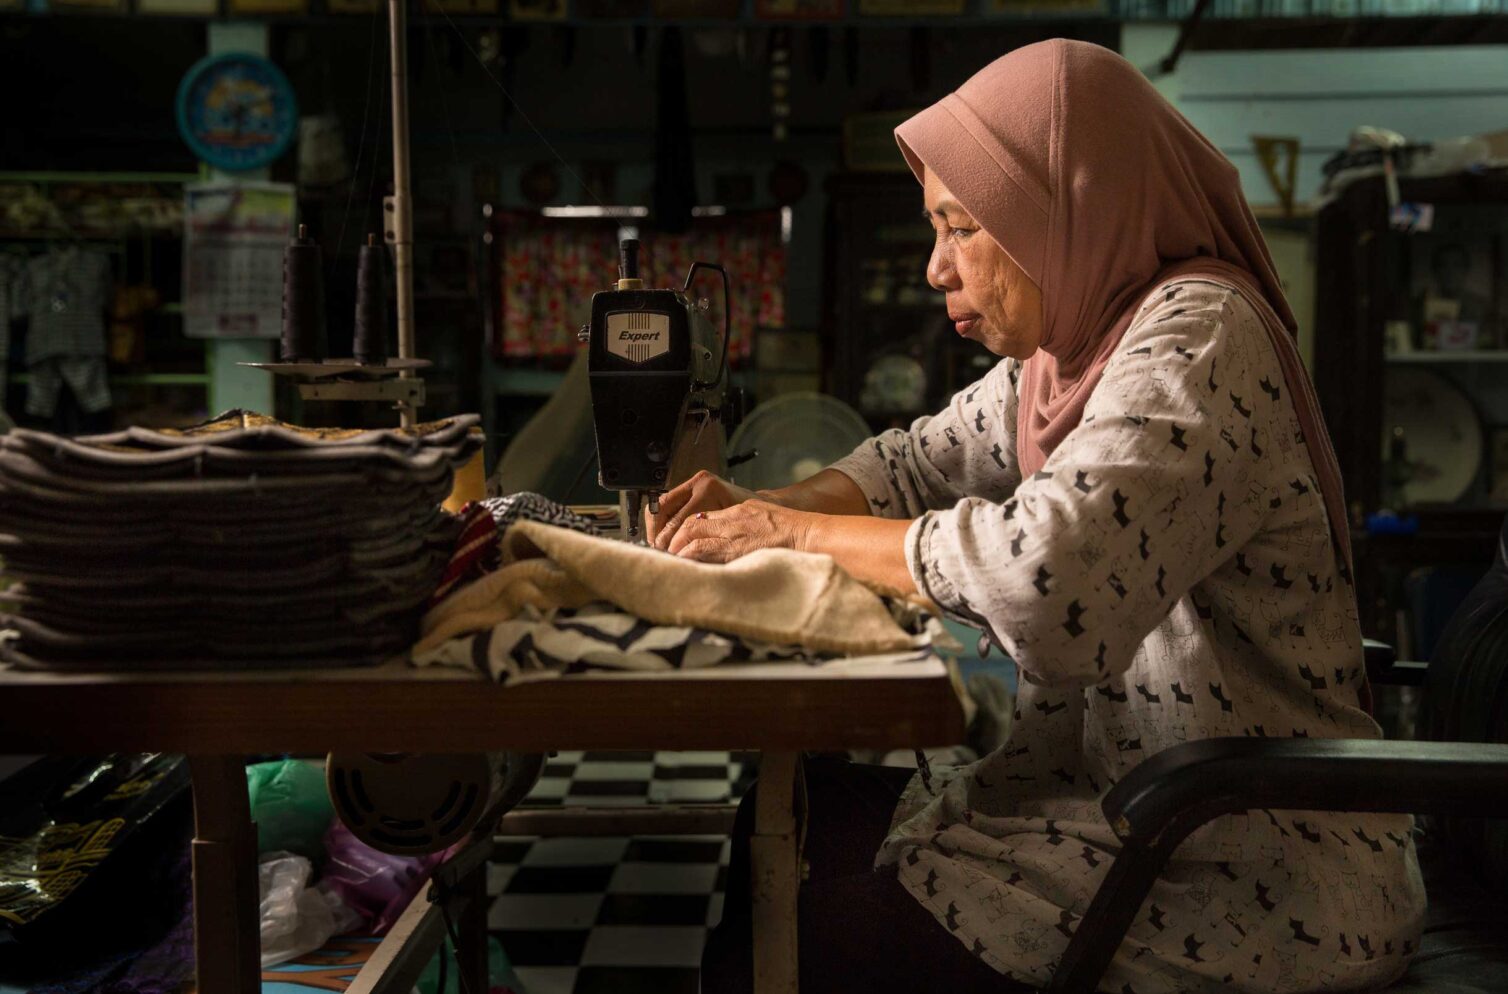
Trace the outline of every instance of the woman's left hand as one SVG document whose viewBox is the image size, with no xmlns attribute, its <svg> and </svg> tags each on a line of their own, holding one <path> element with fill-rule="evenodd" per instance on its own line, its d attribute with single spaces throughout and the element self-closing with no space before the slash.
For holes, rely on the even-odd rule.
<svg viewBox="0 0 1508 994">
<path fill-rule="evenodd" d="M 762 548 L 803 549 L 812 513 L 794 510 L 761 500 L 749 500 L 724 509 L 699 513 L 687 518 L 676 532 L 668 551 L 681 557 L 711 563 L 726 563 Z"/>
</svg>

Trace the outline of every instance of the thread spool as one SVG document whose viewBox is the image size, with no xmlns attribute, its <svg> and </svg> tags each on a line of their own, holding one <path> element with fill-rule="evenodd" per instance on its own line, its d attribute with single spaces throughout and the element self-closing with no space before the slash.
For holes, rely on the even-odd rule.
<svg viewBox="0 0 1508 994">
<path fill-rule="evenodd" d="M 386 246 L 379 244 L 375 234 L 369 234 L 367 243 L 360 247 L 358 257 L 354 324 L 353 353 L 357 363 L 363 365 L 384 365 L 388 358 L 387 341 L 388 316 L 387 309 Z"/>
<path fill-rule="evenodd" d="M 636 238 L 628 238 L 621 241 L 619 247 L 619 278 L 630 280 L 640 278 L 639 267 L 640 241 Z"/>
<path fill-rule="evenodd" d="M 298 237 L 286 247 L 284 256 L 282 330 L 280 357 L 283 362 L 317 362 L 325 358 L 326 342 L 325 315 L 322 275 L 322 261 L 319 247 L 308 235 L 306 225 L 298 226 Z"/>
</svg>

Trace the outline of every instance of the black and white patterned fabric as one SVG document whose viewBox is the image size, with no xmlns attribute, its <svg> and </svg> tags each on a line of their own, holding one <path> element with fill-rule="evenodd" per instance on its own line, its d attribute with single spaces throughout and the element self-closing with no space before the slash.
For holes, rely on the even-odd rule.
<svg viewBox="0 0 1508 994">
<path fill-rule="evenodd" d="M 576 513 L 565 506 L 538 493 L 524 491 L 506 496 L 488 498 L 477 502 L 491 513 L 500 535 L 515 523 L 527 520 L 569 529 L 589 534 L 600 534 L 600 529 L 593 519 Z"/>
<path fill-rule="evenodd" d="M 517 617 L 476 635 L 455 639 L 413 658 L 417 665 L 447 665 L 476 668 L 502 683 L 564 676 L 592 671 L 659 671 L 703 669 L 717 665 L 780 662 L 819 664 L 833 657 L 795 646 L 765 643 L 697 628 L 653 624 L 606 603 L 594 603 L 577 610 L 560 609 L 545 611 L 526 606 Z M 911 634 L 918 636 L 917 647 L 903 658 L 926 658 L 938 647 L 952 643 L 941 623 L 905 604 L 892 604 L 893 617 Z"/>
</svg>

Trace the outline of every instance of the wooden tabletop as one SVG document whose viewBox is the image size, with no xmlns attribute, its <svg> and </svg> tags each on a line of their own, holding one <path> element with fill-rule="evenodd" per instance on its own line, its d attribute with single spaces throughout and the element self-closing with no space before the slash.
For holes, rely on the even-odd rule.
<svg viewBox="0 0 1508 994">
<path fill-rule="evenodd" d="M 824 750 L 942 746 L 961 742 L 964 729 L 962 709 L 947 668 L 939 659 L 903 662 L 879 658 L 843 660 L 817 666 L 790 663 L 735 666 L 668 673 L 594 673 L 500 687 L 469 670 L 413 667 L 401 659 L 376 668 L 279 671 L 124 673 L 38 673 L 0 667 L 0 753 L 156 751 L 202 754 L 243 754 L 260 752 L 549 750 L 556 749 L 703 749 Z"/>
</svg>

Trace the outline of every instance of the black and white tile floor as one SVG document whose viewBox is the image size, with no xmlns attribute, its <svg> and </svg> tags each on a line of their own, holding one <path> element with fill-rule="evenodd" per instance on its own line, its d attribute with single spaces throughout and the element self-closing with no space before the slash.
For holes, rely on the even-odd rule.
<svg viewBox="0 0 1508 994">
<path fill-rule="evenodd" d="M 488 926 L 501 942 L 529 994 L 697 994 L 698 966 L 707 929 L 720 919 L 729 847 L 725 836 L 676 837 L 500 839 L 489 872 L 489 893 L 494 895 Z M 719 803 L 740 797 L 754 773 L 747 756 L 722 752 L 664 753 L 574 753 L 553 757 L 528 804 L 642 805 L 648 803 Z"/>
</svg>

